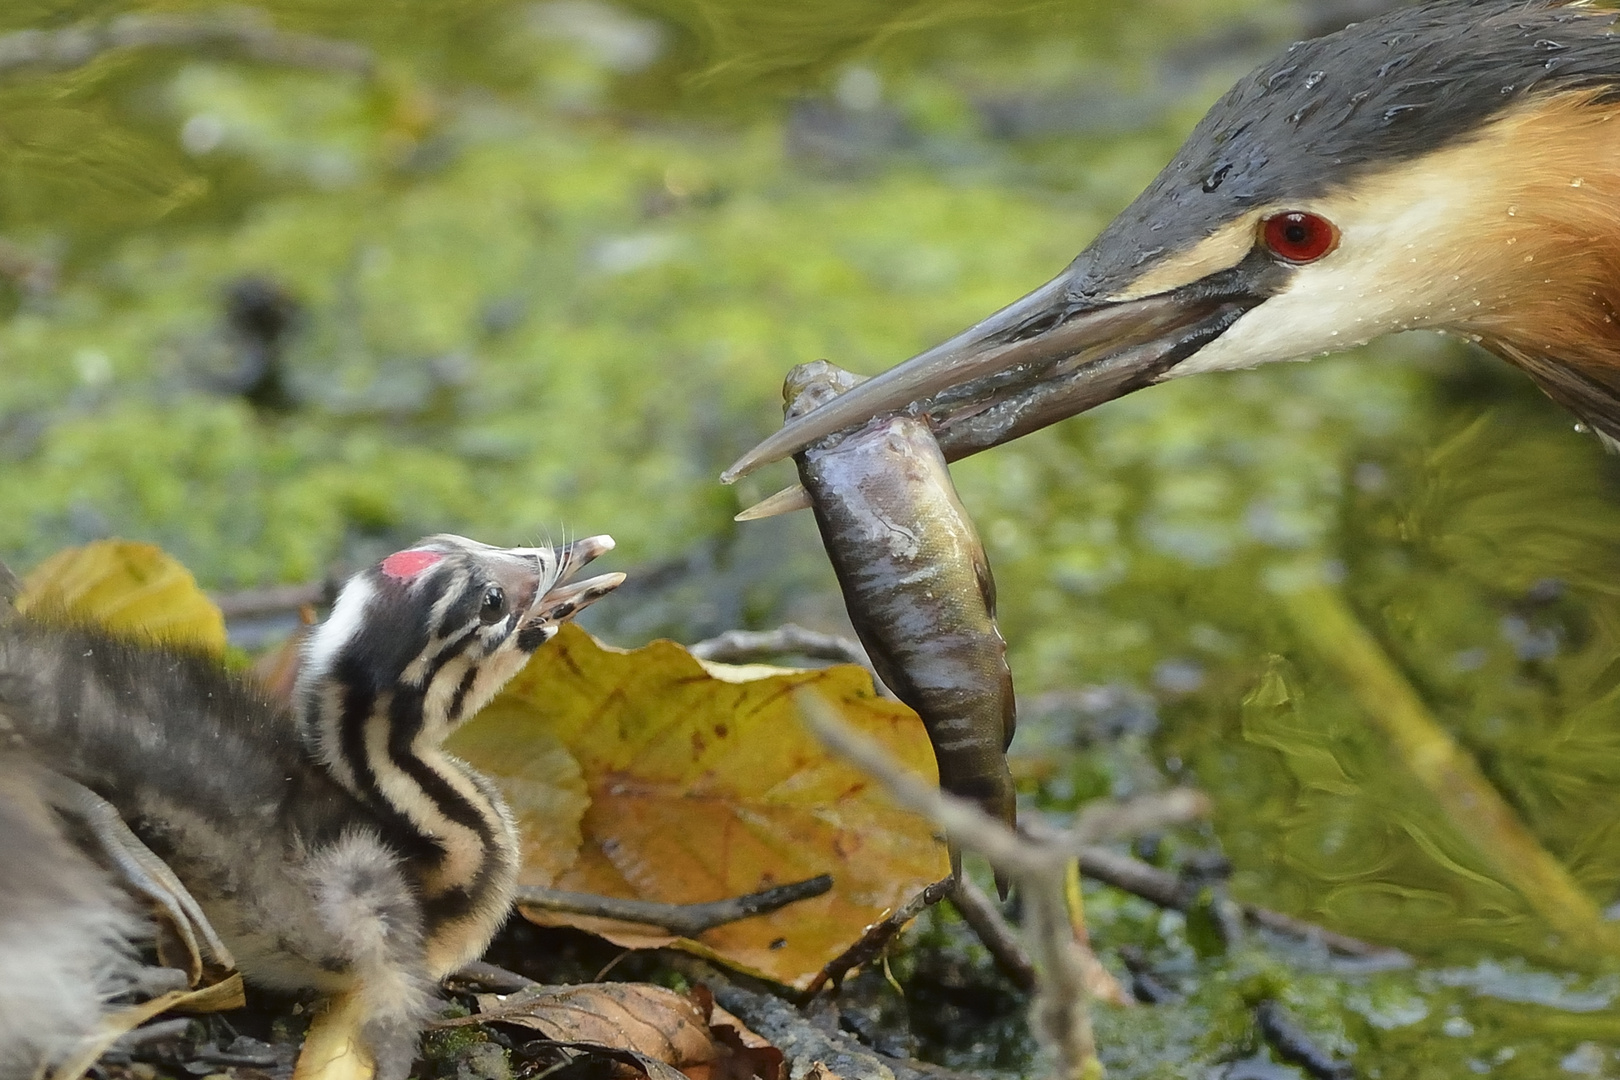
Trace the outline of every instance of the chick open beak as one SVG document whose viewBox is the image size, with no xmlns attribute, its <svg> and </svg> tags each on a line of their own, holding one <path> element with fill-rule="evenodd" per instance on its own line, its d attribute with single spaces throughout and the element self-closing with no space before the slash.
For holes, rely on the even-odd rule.
<svg viewBox="0 0 1620 1080">
<path fill-rule="evenodd" d="M 600 535 L 581 539 L 554 549 L 559 559 L 559 570 L 555 584 L 532 604 L 528 618 L 530 622 L 562 621 L 572 617 L 592 603 L 606 595 L 626 580 L 624 573 L 608 573 L 573 583 L 569 580 L 576 572 L 597 557 L 613 549 L 615 545 L 610 536 Z"/>
</svg>

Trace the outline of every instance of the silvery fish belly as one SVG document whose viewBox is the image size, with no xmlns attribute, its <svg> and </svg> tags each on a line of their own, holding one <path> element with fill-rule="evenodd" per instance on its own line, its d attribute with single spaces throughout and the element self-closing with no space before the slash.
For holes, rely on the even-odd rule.
<svg viewBox="0 0 1620 1080">
<path fill-rule="evenodd" d="M 853 432 L 830 436 L 795 458 L 854 627 L 884 682 L 922 718 L 935 751 L 942 789 L 977 802 L 986 812 L 1011 825 L 1015 818 L 1014 791 L 1004 752 L 1014 733 L 1015 701 L 1003 640 L 994 621 L 995 587 L 979 537 L 956 493 L 944 459 L 926 421 L 906 416 L 879 417 Z M 861 380 L 824 360 L 794 367 L 783 386 L 789 420 L 850 388 Z"/>
</svg>

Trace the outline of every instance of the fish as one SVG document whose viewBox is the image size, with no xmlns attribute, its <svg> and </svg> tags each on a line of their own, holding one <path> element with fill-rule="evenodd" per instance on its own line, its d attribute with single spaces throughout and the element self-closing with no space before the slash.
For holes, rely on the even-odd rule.
<svg viewBox="0 0 1620 1080">
<path fill-rule="evenodd" d="M 883 682 L 921 718 L 934 750 L 942 790 L 969 800 L 1010 827 L 1016 826 L 1015 790 L 1005 754 L 1016 728 L 1016 704 L 1005 642 L 997 627 L 995 583 L 981 540 L 953 485 L 944 456 L 926 418 L 892 413 L 820 440 L 794 457 L 854 629 Z M 792 368 L 784 383 L 784 414 L 789 421 L 865 380 L 822 359 Z M 952 872 L 960 876 L 960 852 L 951 849 Z"/>
</svg>

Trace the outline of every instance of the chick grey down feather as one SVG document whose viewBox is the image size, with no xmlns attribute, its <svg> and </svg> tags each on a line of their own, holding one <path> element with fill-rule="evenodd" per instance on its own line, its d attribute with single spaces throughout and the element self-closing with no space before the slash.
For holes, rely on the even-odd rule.
<svg viewBox="0 0 1620 1080">
<path fill-rule="evenodd" d="M 0 769 L 42 762 L 72 795 L 50 803 L 95 838 L 114 863 L 133 845 L 150 864 L 160 861 L 200 909 L 248 982 L 271 989 L 347 994 L 358 1008 L 359 1040 L 375 1062 L 377 1080 L 404 1080 L 438 979 L 480 954 L 507 915 L 520 861 L 516 829 L 494 784 L 440 749 L 444 738 L 485 703 L 569 617 L 622 582 L 620 573 L 570 583 L 571 573 L 613 546 L 610 537 L 588 537 L 559 548 L 498 548 L 443 534 L 391 556 L 349 580 L 328 620 L 306 643 L 293 707 L 271 700 L 259 686 L 198 651 L 120 637 L 63 617 L 0 613 Z M 0 932 L 26 935 L 51 922 L 47 911 L 32 919 L 0 903 Z M 93 983 L 82 978 L 79 1002 L 93 1013 L 103 999 Z"/>
<path fill-rule="evenodd" d="M 137 967 L 129 942 L 143 931 L 143 923 L 106 873 L 71 840 L 40 789 L 38 768 L 14 749 L 0 750 L 0 1080 L 29 1080 L 58 1065 L 86 1044 L 100 1023 L 107 999 L 127 986 Z"/>
<path fill-rule="evenodd" d="M 184 881 L 251 980 L 274 989 L 340 991 L 358 985 L 367 997 L 368 1041 L 378 1055 L 379 1077 L 403 1076 L 415 1054 L 414 1036 L 429 1012 L 431 983 L 421 959 L 420 917 L 399 849 L 382 841 L 375 814 L 308 761 L 291 715 L 202 655 L 125 641 L 87 627 L 51 626 L 20 618 L 0 627 L 0 710 L 13 717 L 23 741 L 59 772 L 108 799 L 134 831 Z M 0 905 L 0 924 L 32 935 L 36 928 Z"/>
</svg>

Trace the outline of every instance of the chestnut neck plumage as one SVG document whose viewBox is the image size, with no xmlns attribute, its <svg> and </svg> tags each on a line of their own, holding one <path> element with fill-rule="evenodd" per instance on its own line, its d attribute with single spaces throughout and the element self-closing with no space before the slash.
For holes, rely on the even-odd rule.
<svg viewBox="0 0 1620 1080">
<path fill-rule="evenodd" d="M 1550 396 L 1610 437 L 1620 437 L 1620 104 L 1589 93 L 1555 95 L 1507 119 L 1502 130 L 1485 136 L 1500 151 L 1494 176 L 1483 183 L 1495 197 L 1480 210 L 1470 212 L 1470 232 L 1459 239 L 1460 253 L 1476 266 L 1472 313 L 1464 312 L 1457 329 L 1476 335 L 1483 345 L 1526 370 Z"/>
</svg>

